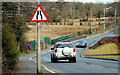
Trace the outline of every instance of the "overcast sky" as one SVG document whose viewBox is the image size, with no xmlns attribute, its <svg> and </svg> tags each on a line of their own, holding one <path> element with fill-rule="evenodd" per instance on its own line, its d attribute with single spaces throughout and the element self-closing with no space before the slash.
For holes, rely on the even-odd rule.
<svg viewBox="0 0 120 75">
<path fill-rule="evenodd" d="M 101 2 L 106 4 L 108 2 L 115 2 L 117 0 L 63 0 L 68 2 L 73 1 L 74 1 L 86 3 L 87 2 L 88 3 L 89 2 L 96 3 Z M 59 1 L 57 0 L 49 0 L 52 1 Z"/>
</svg>

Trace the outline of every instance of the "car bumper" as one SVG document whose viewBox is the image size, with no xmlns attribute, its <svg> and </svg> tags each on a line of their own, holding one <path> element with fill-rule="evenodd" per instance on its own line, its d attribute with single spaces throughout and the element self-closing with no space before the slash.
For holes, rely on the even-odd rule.
<svg viewBox="0 0 120 75">
<path fill-rule="evenodd" d="M 76 47 L 80 47 L 85 46 L 87 45 L 76 45 Z"/>
<path fill-rule="evenodd" d="M 59 58 L 55 58 L 58 60 L 68 60 L 73 58 L 77 58 L 75 57 L 61 57 Z"/>
</svg>

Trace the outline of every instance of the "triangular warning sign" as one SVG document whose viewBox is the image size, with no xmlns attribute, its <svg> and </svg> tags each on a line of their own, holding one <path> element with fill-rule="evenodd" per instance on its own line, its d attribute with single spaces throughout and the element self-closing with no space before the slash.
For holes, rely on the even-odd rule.
<svg viewBox="0 0 120 75">
<path fill-rule="evenodd" d="M 35 10 L 30 20 L 30 22 L 48 22 L 49 20 L 49 19 L 40 5 L 39 3 Z"/>
</svg>

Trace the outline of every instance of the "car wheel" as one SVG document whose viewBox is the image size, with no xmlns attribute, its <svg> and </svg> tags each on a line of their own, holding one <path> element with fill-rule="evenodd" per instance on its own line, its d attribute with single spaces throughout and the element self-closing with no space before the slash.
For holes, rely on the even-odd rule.
<svg viewBox="0 0 120 75">
<path fill-rule="evenodd" d="M 76 47 L 77 48 L 79 48 L 78 44 Z"/>
<path fill-rule="evenodd" d="M 53 62 L 56 63 L 57 63 L 57 59 L 55 58 L 53 58 Z"/>
<path fill-rule="evenodd" d="M 76 61 L 76 58 L 73 58 L 73 63 L 77 62 Z"/>
<path fill-rule="evenodd" d="M 73 59 L 69 59 L 70 64 L 71 63 L 75 63 L 76 62 L 76 58 L 71 58 Z"/>
<path fill-rule="evenodd" d="M 70 58 L 69 60 L 70 64 L 72 61 Z"/>
<path fill-rule="evenodd" d="M 54 62 L 52 55 L 51 57 L 51 62 Z"/>
</svg>

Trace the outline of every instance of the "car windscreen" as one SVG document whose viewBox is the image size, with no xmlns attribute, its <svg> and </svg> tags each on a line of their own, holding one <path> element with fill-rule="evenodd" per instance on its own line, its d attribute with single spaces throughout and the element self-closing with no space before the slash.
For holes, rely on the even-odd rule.
<svg viewBox="0 0 120 75">
<path fill-rule="evenodd" d="M 83 40 L 79 41 L 77 42 L 79 43 L 85 43 L 85 41 Z"/>
<path fill-rule="evenodd" d="M 72 44 L 58 44 L 56 48 L 62 48 L 67 47 L 72 48 L 73 47 Z"/>
</svg>

